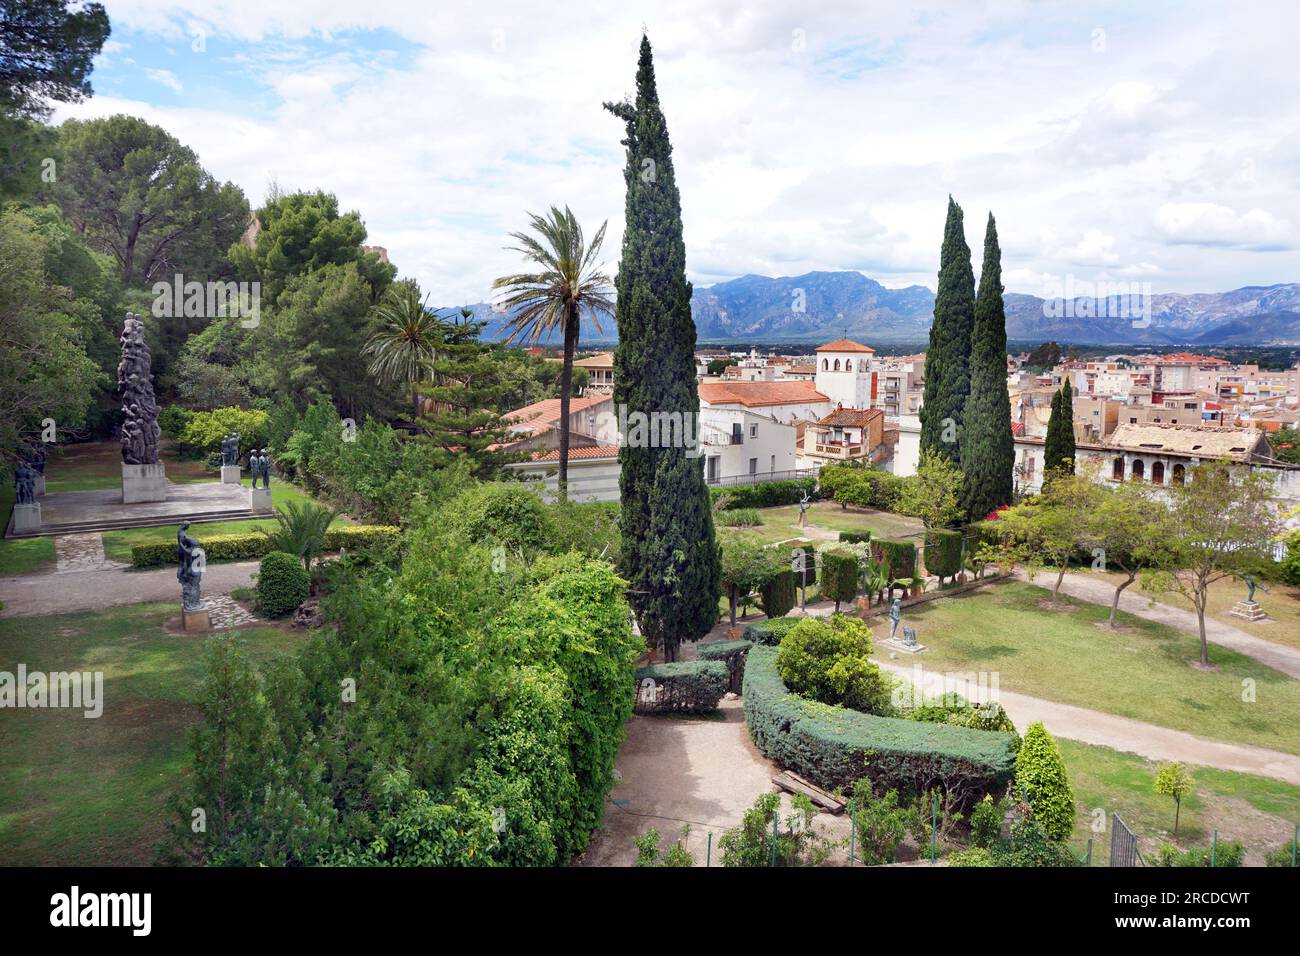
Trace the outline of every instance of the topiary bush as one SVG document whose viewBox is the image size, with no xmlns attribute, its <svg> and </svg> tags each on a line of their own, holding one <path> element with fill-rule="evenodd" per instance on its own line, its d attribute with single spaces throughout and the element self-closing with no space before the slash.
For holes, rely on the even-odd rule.
<svg viewBox="0 0 1300 956">
<path fill-rule="evenodd" d="M 804 618 L 794 617 L 782 617 L 753 623 L 746 626 L 742 632 L 742 638 L 757 645 L 774 646 L 779 645 L 784 636 Z"/>
<path fill-rule="evenodd" d="M 262 558 L 257 581 L 257 606 L 259 611 L 271 617 L 280 617 L 292 613 L 306 600 L 310 592 L 310 575 L 296 556 L 284 552 L 272 551 Z"/>
<path fill-rule="evenodd" d="M 889 569 L 890 591 L 892 596 L 893 582 L 903 579 L 915 580 L 917 576 L 916 547 L 912 540 L 876 539 L 871 543 L 873 555 L 878 559 L 885 562 Z"/>
<path fill-rule="evenodd" d="M 924 539 L 924 561 L 927 572 L 939 577 L 941 585 L 944 578 L 956 577 L 962 570 L 962 535 L 960 531 L 941 529 L 931 529 L 926 531 Z"/>
<path fill-rule="evenodd" d="M 872 533 L 868 530 L 845 530 L 839 532 L 838 541 L 848 543 L 865 543 L 870 541 Z"/>
<path fill-rule="evenodd" d="M 748 650 L 753 646 L 749 640 L 736 640 L 704 643 L 698 646 L 697 655 L 699 660 L 721 662 L 728 668 L 728 691 L 739 694 L 742 688 L 745 662 Z"/>
<path fill-rule="evenodd" d="M 1075 806 L 1064 763 L 1054 739 L 1040 721 L 1028 726 L 1016 758 L 1015 781 L 1017 791 L 1030 806 L 1032 817 L 1050 838 L 1059 841 L 1067 840 L 1073 830 L 1075 821 Z"/>
<path fill-rule="evenodd" d="M 785 569 L 776 573 L 772 579 L 760 588 L 762 610 L 771 618 L 782 618 L 794 607 L 796 599 L 796 576 L 792 570 Z"/>
<path fill-rule="evenodd" d="M 725 663 L 710 660 L 666 663 L 640 668 L 635 673 L 637 692 L 634 713 L 688 712 L 697 713 L 713 711 L 728 688 L 728 670 Z"/>
<path fill-rule="evenodd" d="M 859 573 L 858 557 L 850 551 L 829 550 L 822 553 L 822 575 L 821 592 L 823 596 L 836 602 L 835 610 L 839 612 L 841 603 L 853 601 L 858 596 Z"/>
<path fill-rule="evenodd" d="M 890 698 L 892 682 L 869 657 L 872 650 L 871 631 L 860 619 L 834 615 L 829 619 L 805 618 L 782 639 L 776 665 L 781 678 L 792 691 L 823 703 L 847 707 L 867 713 L 888 713 L 891 709 Z"/>
</svg>

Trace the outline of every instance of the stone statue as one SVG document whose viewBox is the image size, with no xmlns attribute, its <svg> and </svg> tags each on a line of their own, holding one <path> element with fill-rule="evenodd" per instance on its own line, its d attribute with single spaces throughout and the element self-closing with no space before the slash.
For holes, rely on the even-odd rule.
<svg viewBox="0 0 1300 956">
<path fill-rule="evenodd" d="M 157 464 L 161 431 L 157 421 L 158 411 L 152 383 L 151 356 L 144 339 L 143 320 L 128 312 L 121 337 L 122 356 L 118 369 L 118 388 L 121 396 L 124 419 L 120 435 L 123 463 L 132 465 Z"/>
<path fill-rule="evenodd" d="M 271 460 L 267 455 L 265 449 L 260 450 L 254 449 L 250 454 L 250 469 L 253 479 L 252 487 L 256 489 L 259 477 L 262 481 L 264 490 L 269 490 L 270 480 Z"/>
<path fill-rule="evenodd" d="M 1248 589 L 1248 595 L 1246 599 L 1246 603 L 1251 604 L 1255 603 L 1254 596 L 1256 589 L 1259 588 L 1265 591 L 1265 593 L 1270 593 L 1270 589 L 1266 586 L 1257 583 L 1251 575 L 1245 575 L 1244 580 Z"/>
<path fill-rule="evenodd" d="M 890 623 L 890 634 L 889 639 L 894 641 L 901 618 L 901 598 L 895 598 L 892 603 L 889 613 Z M 905 635 L 907 629 L 905 627 Z"/>
<path fill-rule="evenodd" d="M 202 610 L 200 587 L 204 564 L 203 552 L 199 543 L 187 534 L 190 522 L 183 522 L 178 529 L 177 559 L 178 565 L 177 578 L 181 585 L 183 608 L 188 611 Z"/>
<path fill-rule="evenodd" d="M 231 457 L 231 436 L 228 434 L 222 437 L 220 445 L 221 463 L 223 467 L 229 466 L 233 464 Z"/>
<path fill-rule="evenodd" d="M 806 527 L 806 512 L 810 502 L 810 498 L 807 489 L 803 489 L 801 498 L 799 502 L 800 513 L 799 522 L 800 527 Z"/>
<path fill-rule="evenodd" d="M 31 457 L 30 463 L 37 475 L 42 476 L 44 475 L 47 459 L 47 455 L 43 444 L 37 446 Z"/>
<path fill-rule="evenodd" d="M 904 636 L 903 642 L 906 647 L 917 647 L 917 642 L 915 629 L 909 626 L 903 626 Z"/>
<path fill-rule="evenodd" d="M 35 495 L 36 473 L 25 461 L 19 461 L 15 471 L 15 503 L 21 505 L 35 504 Z"/>
</svg>

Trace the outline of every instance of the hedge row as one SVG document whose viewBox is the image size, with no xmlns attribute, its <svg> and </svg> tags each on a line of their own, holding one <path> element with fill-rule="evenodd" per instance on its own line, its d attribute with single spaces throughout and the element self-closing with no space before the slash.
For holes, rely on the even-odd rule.
<svg viewBox="0 0 1300 956">
<path fill-rule="evenodd" d="M 859 564 L 857 555 L 848 551 L 827 550 L 823 553 L 822 584 L 821 593 L 826 597 L 836 601 L 836 611 L 842 602 L 851 602 L 857 597 L 859 580 Z"/>
<path fill-rule="evenodd" d="M 235 534 L 206 535 L 199 540 L 207 561 L 228 560 L 248 560 L 261 558 L 271 551 L 270 538 L 259 532 L 247 532 Z M 343 548 L 358 548 L 394 540 L 400 535 L 400 527 L 381 525 L 345 525 L 329 529 L 326 534 L 325 551 L 334 551 Z M 132 566 L 139 568 L 157 567 L 176 563 L 176 544 L 174 540 L 136 545 L 132 547 Z"/>
<path fill-rule="evenodd" d="M 931 529 L 926 531 L 924 539 L 924 561 L 927 572 L 941 578 L 954 577 L 962 571 L 962 552 L 963 536 L 961 531 L 941 529 Z"/>
<path fill-rule="evenodd" d="M 766 482 L 753 484 L 710 489 L 714 501 L 725 497 L 724 509 L 760 508 L 798 504 L 806 490 L 811 500 L 818 497 L 816 477 Z"/>
<path fill-rule="evenodd" d="M 728 675 L 728 691 L 739 694 L 742 688 L 745 663 L 748 651 L 753 645 L 749 640 L 741 640 L 713 642 L 698 645 L 697 655 L 700 660 L 719 661 L 727 667 Z"/>
<path fill-rule="evenodd" d="M 692 712 L 697 713 L 715 710 L 719 701 L 728 689 L 728 666 L 724 663 L 712 659 L 652 665 L 638 669 L 635 674 L 637 689 L 634 713 Z"/>
<path fill-rule="evenodd" d="M 903 578 L 916 578 L 916 546 L 911 540 L 877 539 L 872 542 L 872 551 L 877 560 L 883 560 L 888 564 L 891 581 Z"/>
<path fill-rule="evenodd" d="M 790 692 L 776 671 L 777 649 L 757 646 L 749 650 L 743 687 L 745 719 L 754 742 L 767 757 L 800 773 L 825 789 L 849 788 L 863 775 L 871 778 L 879 793 L 892 788 L 915 793 L 938 785 L 965 803 L 1004 788 L 1013 776 L 1012 738 L 1010 734 L 876 716 L 808 701 Z"/>
<path fill-rule="evenodd" d="M 869 542 L 871 538 L 871 534 L 870 530 L 847 530 L 839 532 L 838 541 L 846 543 L 865 543 Z"/>
<path fill-rule="evenodd" d="M 748 625 L 742 631 L 742 638 L 757 645 L 778 646 L 785 634 L 804 618 L 798 617 L 783 617 L 756 622 Z"/>
<path fill-rule="evenodd" d="M 796 604 L 796 573 L 788 568 L 777 572 L 771 580 L 760 588 L 761 605 L 765 614 L 772 618 L 783 618 Z"/>
</svg>

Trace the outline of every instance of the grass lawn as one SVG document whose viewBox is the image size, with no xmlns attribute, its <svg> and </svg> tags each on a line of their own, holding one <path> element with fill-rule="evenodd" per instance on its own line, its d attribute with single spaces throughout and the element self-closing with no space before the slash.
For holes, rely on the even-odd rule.
<svg viewBox="0 0 1300 956">
<path fill-rule="evenodd" d="M 136 544 L 175 540 L 179 526 L 175 524 L 147 528 L 125 529 L 104 532 L 102 536 L 105 554 L 108 559 L 129 563 L 131 559 L 131 550 Z M 243 533 L 264 529 L 269 530 L 276 525 L 275 519 L 251 519 L 239 521 L 196 523 L 191 526 L 190 533 L 201 541 L 204 534 L 218 535 Z M 290 501 L 305 502 L 313 500 L 298 488 L 283 481 L 277 482 L 273 480 L 271 488 L 273 506 L 279 507 Z M 346 517 L 335 518 L 334 525 L 350 522 Z M 251 485 L 250 479 L 246 478 L 241 481 L 246 488 Z"/>
<path fill-rule="evenodd" d="M 15 672 L 20 661 L 31 671 L 103 671 L 105 707 L 99 719 L 86 719 L 79 710 L 0 709 L 0 859 L 10 865 L 146 865 L 153 861 L 153 848 L 163 834 L 167 804 L 188 761 L 187 728 L 199 718 L 192 700 L 201 676 L 202 640 L 165 634 L 160 625 L 177 612 L 172 604 L 147 604 L 104 611 L 0 620 L 0 670 Z M 302 637 L 273 627 L 243 631 L 246 654 L 258 661 L 297 648 Z"/>
<path fill-rule="evenodd" d="M 757 536 L 766 543 L 775 543 L 797 538 L 816 540 L 821 545 L 838 537 L 838 532 L 846 530 L 871 530 L 873 537 L 896 538 L 922 534 L 924 528 L 919 520 L 876 510 L 852 507 L 845 511 L 835 502 L 815 502 L 809 508 L 807 515 L 808 527 L 799 528 L 799 506 L 793 505 L 757 509 L 763 520 L 763 525 L 744 532 Z"/>
<path fill-rule="evenodd" d="M 929 647 L 921 662 L 926 669 L 998 672 L 1000 688 L 1110 713 L 1211 738 L 1300 753 L 1300 682 L 1225 648 L 1210 644 L 1209 656 L 1216 669 L 1206 672 L 1191 666 L 1199 654 L 1197 637 L 1120 612 L 1120 621 L 1131 629 L 1116 633 L 1095 624 L 1105 620 L 1109 608 L 1069 600 L 1070 610 L 1045 610 L 1039 605 L 1051 592 L 1021 582 L 1003 582 L 952 598 L 928 602 L 907 611 L 904 618 L 917 629 L 918 639 Z M 1255 702 L 1243 702 L 1243 680 L 1255 681 Z"/>
<path fill-rule="evenodd" d="M 1210 585 L 1207 619 L 1213 618 L 1257 637 L 1300 649 L 1300 589 L 1285 584 L 1264 582 L 1255 595 L 1255 599 L 1272 619 L 1264 622 L 1249 622 L 1227 613 L 1235 604 L 1245 599 L 1247 588 L 1241 579 L 1225 578 Z M 1141 577 L 1124 592 L 1196 613 L 1191 601 L 1176 592 L 1153 593 L 1141 590 Z M 1125 576 L 1114 572 L 1087 572 L 1120 584 Z M 1269 587 L 1269 592 L 1264 592 L 1263 587 Z"/>
<path fill-rule="evenodd" d="M 0 577 L 13 576 L 50 570 L 54 567 L 56 556 L 52 538 L 41 537 L 22 539 L 0 539 Z M 5 482 L 0 488 L 0 520 L 7 522 L 14 502 L 15 493 L 11 482 Z M 0 526 L 0 534 L 5 529 Z"/>
<path fill-rule="evenodd" d="M 1216 829 L 1221 841 L 1239 840 L 1247 847 L 1247 865 L 1263 865 L 1265 853 L 1290 841 L 1300 817 L 1300 788 L 1264 777 L 1194 766 L 1187 767 L 1195 781 L 1194 792 L 1182 801 L 1178 839 L 1173 841 L 1174 802 L 1153 792 L 1153 780 L 1159 764 L 1133 754 L 1058 738 L 1057 742 L 1066 763 L 1076 802 L 1077 822 L 1071 843 L 1082 856 L 1090 836 L 1093 840 L 1093 866 L 1108 866 L 1113 811 L 1138 835 L 1140 853 L 1152 864 L 1162 843 L 1174 842 L 1184 849 L 1209 846 Z M 1094 810 L 1105 810 L 1105 830 L 1094 833 Z"/>
<path fill-rule="evenodd" d="M 103 441 L 54 447 L 49 452 L 45 471 L 47 493 L 95 490 L 121 487 L 121 447 L 117 442 Z M 214 475 L 207 471 L 202 460 L 184 459 L 177 457 L 175 443 L 165 439 L 162 446 L 160 457 L 165 466 L 168 479 L 175 482 L 184 482 L 213 480 Z"/>
</svg>

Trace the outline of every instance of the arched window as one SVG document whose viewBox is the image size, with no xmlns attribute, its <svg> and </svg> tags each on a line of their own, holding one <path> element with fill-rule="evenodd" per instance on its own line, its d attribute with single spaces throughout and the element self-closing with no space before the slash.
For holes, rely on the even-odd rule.
<svg viewBox="0 0 1300 956">
<path fill-rule="evenodd" d="M 1172 471 L 1171 482 L 1174 485 L 1180 485 L 1184 484 L 1185 476 L 1185 470 L 1184 465 L 1180 463 L 1176 463 L 1173 467 Z"/>
<path fill-rule="evenodd" d="M 1121 457 L 1117 457 L 1113 463 L 1113 470 L 1112 475 L 1113 479 L 1121 481 L 1124 479 L 1124 459 Z"/>
<path fill-rule="evenodd" d="M 852 371 L 851 359 L 845 361 L 845 371 Z"/>
<path fill-rule="evenodd" d="M 1164 484 L 1164 464 L 1160 460 L 1152 464 L 1151 477 L 1152 483 L 1162 485 Z"/>
<path fill-rule="evenodd" d="M 829 370 L 829 361 L 825 357 L 822 361 L 822 370 Z"/>
<path fill-rule="evenodd" d="M 834 362 L 834 370 L 839 371 L 840 369 L 840 360 L 836 359 Z"/>
<path fill-rule="evenodd" d="M 1135 481 L 1141 481 L 1144 477 L 1144 462 L 1140 459 L 1135 459 L 1132 464 L 1131 469 L 1131 479 Z"/>
</svg>

